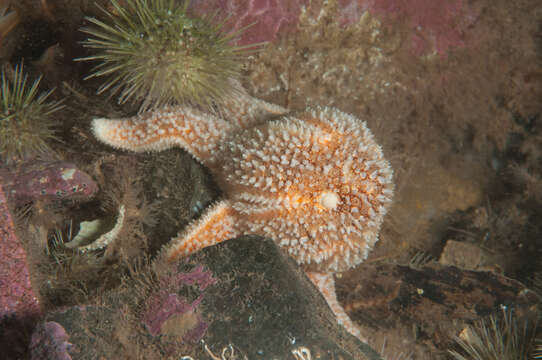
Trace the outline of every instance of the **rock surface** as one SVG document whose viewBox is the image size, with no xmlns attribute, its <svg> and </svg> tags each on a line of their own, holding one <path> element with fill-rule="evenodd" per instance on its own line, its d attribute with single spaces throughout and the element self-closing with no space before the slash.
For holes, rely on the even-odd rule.
<svg viewBox="0 0 542 360">
<path fill-rule="evenodd" d="M 310 351 L 312 358 L 341 359 L 362 359 L 375 360 L 381 358 L 371 348 L 350 335 L 339 325 L 322 297 L 291 259 L 284 256 L 271 241 L 253 237 L 247 237 L 228 241 L 204 250 L 171 266 L 176 277 L 166 276 L 157 282 L 159 290 L 145 296 L 133 285 L 104 296 L 101 306 L 78 306 L 47 315 L 45 322 L 54 321 L 64 328 L 69 336 L 68 340 L 72 345 L 70 353 L 72 359 L 112 358 L 116 356 L 128 356 L 137 350 L 148 358 L 160 358 L 161 354 L 172 356 L 190 356 L 195 359 L 208 359 L 210 353 L 219 354 L 230 349 L 250 359 L 294 359 L 294 351 Z M 168 307 L 177 311 L 162 312 L 150 321 L 148 305 L 154 295 L 168 292 L 166 299 Z M 139 306 L 132 306 L 126 300 L 135 297 L 140 297 Z M 207 325 L 201 341 L 196 336 L 202 328 L 202 321 Z M 174 282 L 179 287 L 172 292 Z"/>
<path fill-rule="evenodd" d="M 518 314 L 526 311 L 536 313 L 536 308 L 540 300 L 536 294 L 517 281 L 492 272 L 462 270 L 453 266 L 445 266 L 435 263 L 430 263 L 422 267 L 416 268 L 411 266 L 390 264 L 362 264 L 356 271 L 344 275 L 338 285 L 338 298 L 342 299 L 346 311 L 359 326 L 374 348 L 385 339 L 387 343 L 401 346 L 392 350 L 409 354 L 416 359 L 447 359 L 447 351 L 452 345 L 452 339 L 460 333 L 465 324 L 496 313 L 505 308 L 515 309 Z"/>
</svg>

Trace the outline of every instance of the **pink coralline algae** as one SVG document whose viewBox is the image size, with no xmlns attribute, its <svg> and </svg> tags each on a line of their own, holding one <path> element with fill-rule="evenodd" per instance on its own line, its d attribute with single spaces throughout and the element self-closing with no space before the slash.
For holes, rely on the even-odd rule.
<svg viewBox="0 0 542 360">
<path fill-rule="evenodd" d="M 30 276 L 27 264 L 25 251 L 15 233 L 15 229 L 11 214 L 7 205 L 7 201 L 0 183 L 0 252 L 1 256 L 0 263 L 0 320 L 7 316 L 11 316 L 28 317 L 39 312 L 39 303 L 33 292 L 30 280 Z"/>
<path fill-rule="evenodd" d="M 358 21 L 363 13 L 367 12 L 386 22 L 400 20 L 406 22 L 411 32 L 409 36 L 409 48 L 415 56 L 425 55 L 435 52 L 442 56 L 452 49 L 465 46 L 465 33 L 469 27 L 476 22 L 478 15 L 475 9 L 463 0 L 437 1 L 432 0 L 337 0 L 338 6 L 338 14 L 337 21 L 344 25 L 349 25 Z M 281 35 L 296 29 L 302 6 L 308 6 L 309 1 L 304 0 L 193 0 L 191 4 L 193 11 L 198 14 L 205 14 L 214 13 L 218 8 L 220 16 L 228 18 L 231 30 L 237 30 L 252 24 L 241 36 L 239 44 L 243 45 L 265 41 L 274 41 Z"/>
<path fill-rule="evenodd" d="M 31 360 L 69 360 L 73 359 L 70 355 L 69 350 L 73 348 L 72 344 L 68 342 L 68 335 L 63 327 L 56 322 L 50 321 L 38 325 L 35 329 L 33 333 L 30 345 L 30 350 Z"/>
<path fill-rule="evenodd" d="M 218 9 L 220 10 L 219 14 L 228 18 L 231 30 L 235 31 L 247 26 L 251 25 L 241 36 L 239 40 L 239 45 L 244 45 L 276 40 L 278 34 L 295 28 L 301 10 L 301 6 L 309 2 L 305 0 L 290 1 L 292 0 L 194 0 L 190 3 L 193 9 L 197 14 L 212 14 Z"/>
<path fill-rule="evenodd" d="M 74 200 L 87 199 L 93 196 L 98 191 L 98 186 L 90 176 L 76 167 L 77 166 L 69 162 L 53 161 L 32 161 L 20 165 L 15 169 L 0 168 L 0 181 L 4 185 L 4 190 L 9 199 L 16 204 L 31 200 L 41 200 L 70 199 Z"/>
<path fill-rule="evenodd" d="M 199 266 L 189 273 L 182 273 L 171 276 L 161 281 L 161 288 L 159 292 L 149 298 L 145 306 L 146 310 L 143 316 L 143 322 L 149 331 L 155 337 L 164 333 L 163 328 L 164 323 L 176 316 L 184 316 L 194 319 L 191 321 L 179 321 L 178 324 L 187 328 L 171 331 L 178 334 L 181 333 L 184 341 L 192 343 L 195 343 L 202 338 L 208 326 L 195 311 L 203 299 L 205 289 L 216 282 L 209 271 L 204 271 L 203 266 Z M 190 303 L 177 294 L 178 290 L 187 285 L 197 285 L 199 289 L 200 293 L 196 299 Z"/>
<path fill-rule="evenodd" d="M 431 0 L 338 0 L 343 24 L 355 23 L 366 10 L 370 13 L 384 20 L 391 20 L 402 19 L 407 23 L 411 31 L 410 38 L 410 49 L 416 55 L 423 55 L 433 52 L 443 56 L 451 49 L 465 46 L 464 35 L 468 27 L 476 21 L 477 15 L 473 8 L 469 7 L 464 0 L 436 1 Z"/>
</svg>

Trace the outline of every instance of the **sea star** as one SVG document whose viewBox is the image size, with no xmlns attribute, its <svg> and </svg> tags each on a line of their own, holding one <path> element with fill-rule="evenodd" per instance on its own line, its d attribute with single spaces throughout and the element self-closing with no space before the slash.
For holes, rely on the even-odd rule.
<svg viewBox="0 0 542 360">
<path fill-rule="evenodd" d="M 363 121 L 335 109 L 317 107 L 291 115 L 282 108 L 254 98 L 244 92 L 228 103 L 224 104 L 219 115 L 209 114 L 187 106 L 166 108 L 129 118 L 115 120 L 95 119 L 92 124 L 94 134 L 101 141 L 114 147 L 136 151 L 157 151 L 176 146 L 184 148 L 211 171 L 223 192 L 223 199 L 212 206 L 197 220 L 170 242 L 165 251 L 170 262 L 209 246 L 245 234 L 255 234 L 274 239 L 277 244 L 303 267 L 312 281 L 320 290 L 342 325 L 355 336 L 360 337 L 360 333 L 336 299 L 333 273 L 347 270 L 363 261 L 377 240 L 380 227 L 393 194 L 392 171 L 381 150 Z"/>
</svg>

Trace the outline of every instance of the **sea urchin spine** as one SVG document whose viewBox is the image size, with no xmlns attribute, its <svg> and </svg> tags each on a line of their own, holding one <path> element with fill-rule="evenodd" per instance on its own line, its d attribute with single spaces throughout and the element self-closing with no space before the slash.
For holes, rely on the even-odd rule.
<svg viewBox="0 0 542 360">
<path fill-rule="evenodd" d="M 247 49 L 256 46 L 236 46 L 231 44 L 244 29 L 230 33 L 224 32 L 224 21 L 217 21 L 217 16 L 201 17 L 192 17 L 187 14 L 189 0 L 178 6 L 174 0 L 125 0 L 122 7 L 117 0 L 111 0 L 113 11 L 103 10 L 109 21 L 104 22 L 95 18 L 86 18 L 94 26 L 81 29 L 91 37 L 82 43 L 85 47 L 97 50 L 96 54 L 77 60 L 92 60 L 101 61 L 87 78 L 110 76 L 100 87 L 98 94 L 110 89 L 114 95 L 119 93 L 118 103 L 124 103 L 129 100 L 135 103 L 141 102 L 141 111 L 173 103 L 194 103 L 202 105 L 210 105 L 236 90 L 231 80 L 239 77 L 242 65 L 242 59 Z"/>
<path fill-rule="evenodd" d="M 0 158 L 7 163 L 28 158 L 51 150 L 46 141 L 55 139 L 53 127 L 55 123 L 49 116 L 62 108 L 61 102 L 48 102 L 47 100 L 53 90 L 38 95 L 38 88 L 41 77 L 34 81 L 31 87 L 27 87 L 27 75 L 23 75 L 23 65 L 16 67 L 12 79 L 8 79 L 6 73 L 2 70 L 2 92 L 0 100 Z"/>
</svg>

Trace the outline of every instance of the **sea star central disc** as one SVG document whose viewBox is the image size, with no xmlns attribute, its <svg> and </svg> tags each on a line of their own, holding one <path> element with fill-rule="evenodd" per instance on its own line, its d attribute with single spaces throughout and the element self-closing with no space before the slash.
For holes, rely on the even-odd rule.
<svg viewBox="0 0 542 360">
<path fill-rule="evenodd" d="M 374 141 L 372 135 L 363 122 L 340 111 L 329 109 L 314 109 L 275 121 L 271 121 L 239 132 L 219 146 L 219 154 L 209 166 L 226 194 L 237 217 L 243 219 L 237 230 L 241 233 L 259 234 L 276 240 L 278 244 L 301 264 L 318 271 L 344 271 L 364 260 L 377 239 L 380 225 L 393 192 L 392 172 L 379 147 Z"/>
</svg>

